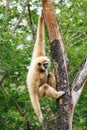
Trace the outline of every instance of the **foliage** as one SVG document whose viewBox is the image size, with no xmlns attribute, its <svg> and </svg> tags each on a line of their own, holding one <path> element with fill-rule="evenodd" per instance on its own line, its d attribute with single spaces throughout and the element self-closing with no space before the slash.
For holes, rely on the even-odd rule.
<svg viewBox="0 0 87 130">
<path fill-rule="evenodd" d="M 2 86 L 0 86 L 0 129 L 3 130 L 27 130 L 26 119 L 26 117 L 34 130 L 40 130 L 41 128 L 40 124 L 35 114 L 30 101 L 28 91 L 26 85 L 26 77 L 30 62 L 33 48 L 32 34 L 29 17 L 28 15 L 27 4 L 26 5 L 26 9 L 21 22 L 14 33 L 12 33 L 13 28 L 17 22 L 21 13 L 22 9 L 24 6 L 24 1 L 20 1 L 16 0 L 10 1 L 9 6 L 9 11 L 8 9 L 6 13 L 6 9 L 5 0 L 1 0 L 0 5 L 0 60 L 0 69 L 4 70 L 7 74 L 2 84 Z M 55 0 L 55 6 L 57 17 L 58 17 L 61 30 L 64 40 L 69 60 L 70 70 L 70 75 L 71 83 L 72 83 L 76 73 L 82 62 L 87 54 L 87 36 L 86 38 L 87 30 L 87 4 L 86 0 L 81 1 L 81 0 L 76 1 L 74 0 L 71 2 L 70 0 L 66 0 L 62 3 Z M 74 130 L 77 130 L 79 127 L 79 130 L 86 130 L 87 128 L 87 99 L 87 95 L 86 97 L 87 91 L 87 83 L 84 90 L 84 91 L 81 97 L 80 101 L 77 106 L 74 117 Z M 42 110 L 47 121 L 46 129 L 51 129 L 53 130 L 55 127 L 54 123 L 56 118 L 56 105 L 55 101 L 51 101 L 51 99 L 47 98 L 46 98 L 42 101 L 40 101 Z M 34 29 L 35 34 L 36 32 L 37 22 L 38 18 L 38 14 L 40 11 L 40 5 L 39 1 L 35 0 L 34 0 L 30 2 L 31 9 L 31 13 Z M 46 48 L 48 55 L 50 52 L 50 48 L 48 42 L 47 33 L 46 36 Z M 19 110 L 15 104 L 14 102 L 15 100 L 19 106 L 20 106 L 20 108 L 24 114 L 24 115 L 20 114 Z M 9 94 L 14 100 L 14 101 L 9 97 L 6 93 L 6 90 Z M 53 69 L 53 65 L 52 65 L 50 69 Z"/>
</svg>

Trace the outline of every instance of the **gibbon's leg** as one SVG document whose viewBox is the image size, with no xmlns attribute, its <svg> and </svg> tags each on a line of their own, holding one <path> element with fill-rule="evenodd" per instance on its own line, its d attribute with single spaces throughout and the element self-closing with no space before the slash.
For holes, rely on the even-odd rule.
<svg viewBox="0 0 87 130">
<path fill-rule="evenodd" d="M 52 98 L 52 99 L 56 99 L 60 97 L 66 93 L 64 91 L 60 91 L 58 92 L 52 87 L 47 84 L 43 84 L 43 85 L 39 87 L 39 97 L 42 98 L 46 95 Z"/>
<path fill-rule="evenodd" d="M 47 85 L 48 83 L 51 87 L 56 88 L 56 82 L 54 74 L 50 72 L 48 75 Z"/>
<path fill-rule="evenodd" d="M 38 116 L 39 120 L 42 124 L 44 123 L 44 119 L 42 115 L 42 113 L 40 107 L 38 96 L 37 94 L 31 94 L 33 93 L 29 94 L 32 96 L 30 96 L 33 107 L 37 116 Z"/>
</svg>

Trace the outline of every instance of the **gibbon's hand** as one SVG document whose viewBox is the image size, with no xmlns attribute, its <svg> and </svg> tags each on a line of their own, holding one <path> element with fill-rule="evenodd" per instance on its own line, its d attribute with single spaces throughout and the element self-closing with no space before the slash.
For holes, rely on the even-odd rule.
<svg viewBox="0 0 87 130">
<path fill-rule="evenodd" d="M 45 120 L 42 116 L 41 118 L 39 118 L 41 125 L 44 125 L 46 121 Z"/>
<path fill-rule="evenodd" d="M 41 130 L 43 130 L 46 124 L 46 120 L 45 119 L 41 125 Z"/>
<path fill-rule="evenodd" d="M 41 122 L 42 126 L 46 123 L 46 120 L 44 118 L 42 124 Z"/>
</svg>

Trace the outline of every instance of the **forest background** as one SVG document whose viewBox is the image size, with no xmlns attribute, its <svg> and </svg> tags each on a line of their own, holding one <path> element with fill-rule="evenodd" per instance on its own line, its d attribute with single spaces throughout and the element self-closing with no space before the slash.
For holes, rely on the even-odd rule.
<svg viewBox="0 0 87 130">
<path fill-rule="evenodd" d="M 38 17 L 40 13 L 41 9 L 41 1 L 37 0 L 27 1 L 29 0 L 23 1 L 25 0 L 1 0 L 0 3 L 0 130 L 27 130 L 29 125 L 30 125 L 32 129 L 36 130 L 40 130 L 41 128 L 40 124 L 35 114 L 31 104 L 28 92 L 26 85 L 26 77 L 29 66 L 31 59 L 34 43 L 36 36 L 37 25 Z M 72 82 L 78 69 L 84 60 L 86 55 L 87 55 L 87 4 L 86 0 L 72 0 L 74 1 L 66 0 L 55 0 L 55 8 L 57 19 L 58 17 L 60 27 L 65 45 L 68 56 L 68 58 L 70 69 L 70 80 L 72 84 Z M 79 102 L 75 110 L 73 125 L 74 130 L 87 130 L 87 83 L 85 86 Z M 54 101 L 49 98 L 45 98 L 45 99 L 40 101 L 41 103 L 41 107 L 44 114 L 44 116 L 47 120 L 46 127 L 50 130 L 54 128 L 55 128 L 56 116 L 57 116 L 56 109 L 56 101 Z M 46 30 L 45 31 L 46 51 L 48 56 L 50 56 L 50 50 L 49 41 Z M 49 70 L 53 71 L 53 64 L 52 63 Z"/>
</svg>

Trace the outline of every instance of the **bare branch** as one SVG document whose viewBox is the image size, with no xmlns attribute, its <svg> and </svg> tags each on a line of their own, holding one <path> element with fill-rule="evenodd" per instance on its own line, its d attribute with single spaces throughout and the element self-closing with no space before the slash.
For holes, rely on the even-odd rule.
<svg viewBox="0 0 87 130">
<path fill-rule="evenodd" d="M 70 25 L 69 26 L 69 22 L 66 26 L 65 30 L 63 34 L 64 36 L 68 31 L 68 29 Z M 73 15 L 71 15 L 70 17 L 71 19 Z"/>
<path fill-rule="evenodd" d="M 0 69 L 0 85 L 2 85 L 3 81 L 7 74 L 4 70 Z"/>
<path fill-rule="evenodd" d="M 1 85 L 3 81 L 6 76 L 6 74 L 2 75 L 4 76 L 0 76 L 0 85 Z"/>
<path fill-rule="evenodd" d="M 18 104 L 13 98 L 14 97 L 11 97 L 9 93 L 7 91 L 3 86 L 1 86 L 3 90 L 6 94 L 12 101 L 15 105 L 17 109 L 18 109 L 20 114 L 23 116 L 24 116 L 24 112 L 23 112 Z"/>
<path fill-rule="evenodd" d="M 7 74 L 8 73 L 5 73 L 1 68 L 0 70 L 0 74 L 1 72 L 0 79 L 0 85 L 3 90 L 5 93 L 12 101 L 15 105 L 19 112 L 22 117 L 24 117 L 27 127 L 27 130 L 32 130 L 30 126 L 30 124 L 28 120 L 26 114 L 25 116 L 26 112 L 23 112 L 19 105 L 18 104 L 14 99 L 7 91 L 2 85 L 3 81 Z M 3 73 L 5 74 L 2 74 Z"/>
<path fill-rule="evenodd" d="M 34 130 L 32 129 L 31 128 L 28 120 L 26 118 L 26 122 L 27 128 L 29 130 Z"/>
<path fill-rule="evenodd" d="M 75 38 L 71 38 L 73 39 L 68 42 L 72 43 L 75 39 L 76 40 L 80 38 L 82 37 L 80 36 L 86 36 L 86 32 L 82 32 L 81 34 L 81 31 L 79 35 L 75 36 L 77 33 L 73 36 Z"/>
<path fill-rule="evenodd" d="M 1 86 L 3 90 L 6 94 L 12 101 L 15 105 L 19 112 L 21 116 L 25 118 L 25 120 L 27 127 L 28 130 L 32 130 L 30 126 L 30 124 L 25 114 L 27 113 L 25 111 L 24 113 L 18 104 L 14 99 L 11 95 L 10 97 L 10 95 L 7 91 L 3 86 Z"/>
<path fill-rule="evenodd" d="M 19 18 L 17 22 L 13 28 L 12 30 L 13 34 L 16 30 L 18 26 L 21 22 L 24 14 L 25 12 L 26 6 L 24 6 L 21 13 Z"/>
<path fill-rule="evenodd" d="M 83 40 L 81 37 L 81 39 L 73 43 L 75 44 L 72 45 L 75 45 L 80 42 L 87 41 L 87 38 L 83 38 Z"/>
<path fill-rule="evenodd" d="M 6 0 L 6 12 L 5 10 L 6 14 L 7 14 L 9 10 L 9 0 Z"/>
<path fill-rule="evenodd" d="M 4 19 L 5 20 L 4 25 L 5 31 L 9 30 L 8 29 L 9 16 L 9 2 L 11 1 L 7 0 L 6 0 L 6 4 L 5 7 L 6 5 L 4 16 L 5 16 Z"/>
<path fill-rule="evenodd" d="M 34 31 L 34 27 L 31 15 L 30 6 L 30 4 L 28 4 L 28 11 L 30 22 L 30 26 L 32 33 L 33 39 L 33 43 L 35 43 L 35 36 Z"/>
<path fill-rule="evenodd" d="M 64 36 L 66 34 L 68 30 L 69 25 L 68 23 L 63 34 Z"/>
<path fill-rule="evenodd" d="M 74 107 L 75 107 L 79 99 L 83 89 L 86 81 L 87 81 L 87 56 L 83 65 L 82 63 L 82 66 L 78 72 L 76 76 L 73 84 L 72 93 L 72 99 Z"/>
</svg>

